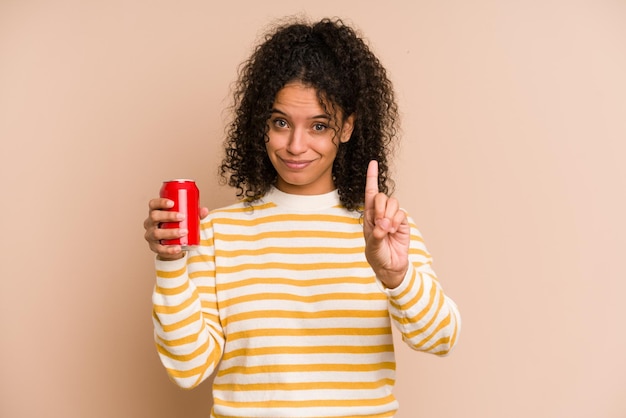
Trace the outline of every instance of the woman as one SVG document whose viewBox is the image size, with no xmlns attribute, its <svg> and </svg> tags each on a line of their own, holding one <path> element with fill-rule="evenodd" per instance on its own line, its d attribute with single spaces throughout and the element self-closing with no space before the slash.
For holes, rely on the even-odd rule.
<svg viewBox="0 0 626 418">
<path fill-rule="evenodd" d="M 243 65 L 235 95 L 234 118 L 228 132 L 221 172 L 224 179 L 239 191 L 240 203 L 210 212 L 202 207 L 201 246 L 184 253 L 179 246 L 161 246 L 161 240 L 184 236 L 185 230 L 159 229 L 159 223 L 179 221 L 180 215 L 167 211 L 173 202 L 159 198 L 149 201 L 150 213 L 144 224 L 149 247 L 156 253 L 157 282 L 153 296 L 155 337 L 158 353 L 171 378 L 181 387 L 193 388 L 215 372 L 212 417 L 393 417 L 399 406 L 392 393 L 395 367 L 391 323 L 399 329 L 405 342 L 413 349 L 445 356 L 455 344 L 461 321 L 455 303 L 444 294 L 431 267 L 431 258 L 412 219 L 401 209 L 397 200 L 389 196 L 388 159 L 396 139 L 397 110 L 392 87 L 381 64 L 357 33 L 340 20 L 324 19 L 311 24 L 299 22 L 277 27 Z"/>
</svg>

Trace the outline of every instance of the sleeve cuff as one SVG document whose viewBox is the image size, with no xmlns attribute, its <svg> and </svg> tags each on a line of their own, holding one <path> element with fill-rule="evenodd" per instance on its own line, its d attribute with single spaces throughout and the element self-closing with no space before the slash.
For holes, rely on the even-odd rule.
<svg viewBox="0 0 626 418">
<path fill-rule="evenodd" d="M 172 284 L 172 280 L 176 280 L 182 278 L 186 280 L 187 254 L 185 254 L 182 258 L 175 260 L 161 260 L 155 257 L 155 265 L 157 280 L 157 284 L 162 283 L 168 283 Z"/>
<path fill-rule="evenodd" d="M 387 297 L 394 298 L 402 294 L 407 288 L 410 285 L 411 279 L 414 273 L 414 267 L 410 262 L 406 273 L 400 284 L 396 287 L 391 289 L 386 287 L 378 277 L 376 277 L 376 282 L 379 288 Z"/>
<path fill-rule="evenodd" d="M 173 271 L 178 270 L 182 267 L 186 265 L 187 259 L 187 254 L 185 251 L 183 257 L 175 260 L 166 260 L 160 259 L 157 255 L 155 258 L 155 266 L 158 270 L 163 271 Z"/>
</svg>

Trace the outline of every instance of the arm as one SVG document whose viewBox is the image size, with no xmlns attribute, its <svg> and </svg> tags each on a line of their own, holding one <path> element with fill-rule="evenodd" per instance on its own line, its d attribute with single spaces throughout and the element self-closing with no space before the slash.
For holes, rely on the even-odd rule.
<svg viewBox="0 0 626 418">
<path fill-rule="evenodd" d="M 168 217 L 177 215 L 162 210 L 167 203 L 151 201 L 150 215 L 144 224 L 146 228 L 146 239 L 158 256 L 155 262 L 156 274 L 156 283 L 153 294 L 153 317 L 155 341 L 159 356 L 171 379 L 178 385 L 184 388 L 193 388 L 210 376 L 220 359 L 223 351 L 224 339 L 216 304 L 213 245 L 207 245 L 212 243 L 212 229 L 210 223 L 204 221 L 201 233 L 203 244 L 196 249 L 185 254 L 177 247 L 173 248 L 160 245 L 160 240 L 168 238 L 164 234 L 178 234 L 177 230 L 161 230 L 157 225 Z M 203 209 L 202 213 L 206 217 L 207 211 Z"/>
<path fill-rule="evenodd" d="M 365 194 L 364 223 L 365 252 L 366 257 L 389 300 L 389 311 L 395 326 L 402 332 L 403 338 L 413 349 L 441 355 L 447 354 L 455 344 L 460 327 L 460 316 L 455 303 L 444 294 L 431 267 L 431 258 L 415 225 L 400 208 L 398 201 L 378 191 L 378 167 L 376 161 L 372 161 L 368 167 Z"/>
<path fill-rule="evenodd" d="M 443 291 L 432 268 L 432 259 L 425 246 L 422 238 L 414 223 L 409 219 L 411 230 L 411 242 L 409 252 L 409 258 L 410 262 L 405 277 L 399 286 L 393 289 L 383 288 L 389 299 L 388 304 L 390 315 L 395 327 L 401 332 L 403 340 L 413 349 L 443 356 L 448 354 L 455 345 L 461 326 L 461 318 L 456 304 Z"/>
</svg>

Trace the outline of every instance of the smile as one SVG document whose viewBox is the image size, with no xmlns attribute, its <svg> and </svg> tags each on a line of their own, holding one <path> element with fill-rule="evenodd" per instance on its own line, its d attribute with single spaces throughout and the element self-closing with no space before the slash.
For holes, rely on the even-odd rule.
<svg viewBox="0 0 626 418">
<path fill-rule="evenodd" d="M 312 162 L 308 160 L 304 161 L 290 160 L 285 160 L 283 159 L 282 161 L 285 166 L 290 169 L 297 170 L 299 170 L 307 167 L 307 166 Z"/>
</svg>

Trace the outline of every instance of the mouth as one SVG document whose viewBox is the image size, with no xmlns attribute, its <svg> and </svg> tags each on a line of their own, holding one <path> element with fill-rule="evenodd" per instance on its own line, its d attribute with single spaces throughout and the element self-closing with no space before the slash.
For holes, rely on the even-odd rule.
<svg viewBox="0 0 626 418">
<path fill-rule="evenodd" d="M 282 159 L 283 164 L 288 168 L 294 170 L 300 170 L 307 167 L 312 162 L 309 160 L 290 160 Z"/>
</svg>

